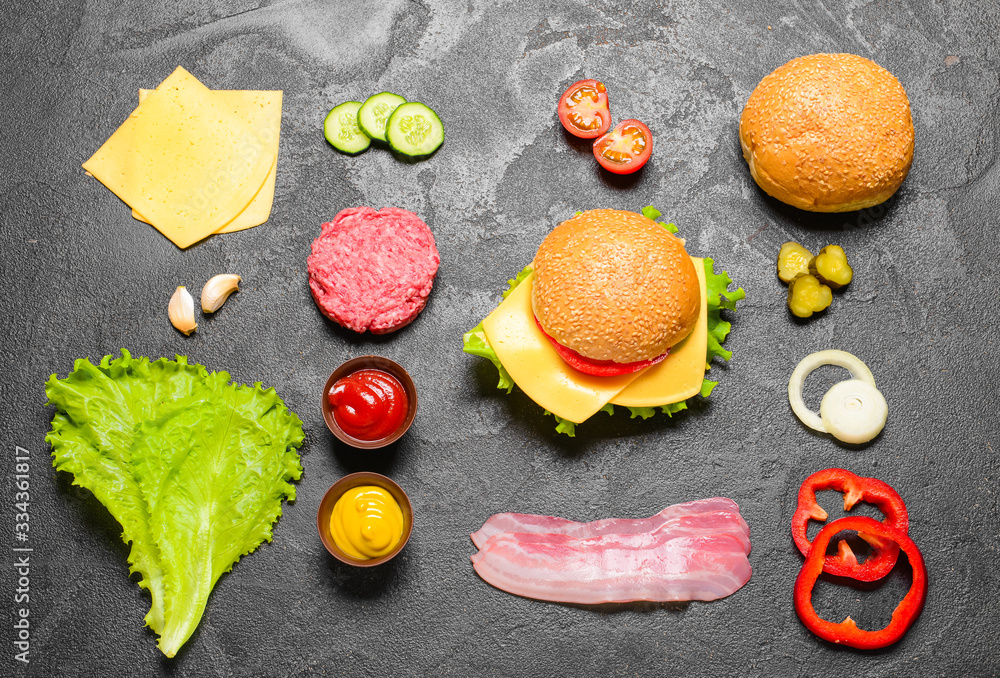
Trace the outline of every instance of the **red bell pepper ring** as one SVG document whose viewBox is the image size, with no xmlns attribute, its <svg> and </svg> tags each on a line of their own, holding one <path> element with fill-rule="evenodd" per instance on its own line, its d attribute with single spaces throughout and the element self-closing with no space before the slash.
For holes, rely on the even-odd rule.
<svg viewBox="0 0 1000 678">
<path fill-rule="evenodd" d="M 886 517 L 884 523 L 904 533 L 908 532 L 908 513 L 903 500 L 893 488 L 881 480 L 858 476 L 841 468 L 832 468 L 813 473 L 801 485 L 798 496 L 798 505 L 792 519 L 791 527 L 793 539 L 802 554 L 807 557 L 811 551 L 811 545 L 807 537 L 808 520 L 825 521 L 829 516 L 817 503 L 815 493 L 820 490 L 835 489 L 844 493 L 844 510 L 849 511 L 861 500 L 878 507 Z M 865 582 L 875 581 L 887 575 L 893 569 L 898 557 L 899 547 L 895 541 L 882 539 L 878 535 L 860 531 L 858 535 L 873 547 L 873 554 L 862 563 L 858 563 L 855 555 L 845 540 L 839 541 L 837 554 L 825 556 L 823 571 L 831 575 L 848 577 Z"/>
<path fill-rule="evenodd" d="M 828 641 L 860 649 L 878 649 L 895 643 L 903 636 L 921 613 L 926 598 L 927 584 L 927 573 L 921 553 L 915 544 L 906 533 L 866 516 L 850 516 L 835 521 L 825 526 L 817 536 L 796 581 L 794 589 L 794 607 L 803 625 L 816 635 Z M 893 541 L 907 556 L 912 569 L 912 582 L 909 591 L 893 612 L 889 625 L 879 631 L 867 631 L 860 629 L 849 615 L 842 623 L 833 623 L 818 617 L 811 600 L 813 588 L 824 567 L 824 554 L 831 539 L 842 530 L 854 530 L 877 536 L 886 541 Z"/>
</svg>

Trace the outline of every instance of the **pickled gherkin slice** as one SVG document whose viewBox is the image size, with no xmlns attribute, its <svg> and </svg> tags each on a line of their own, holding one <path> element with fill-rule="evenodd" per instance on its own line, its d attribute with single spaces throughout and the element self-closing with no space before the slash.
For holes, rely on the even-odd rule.
<svg viewBox="0 0 1000 678">
<path fill-rule="evenodd" d="M 779 279 L 789 285 L 798 275 L 809 273 L 809 266 L 813 256 L 811 252 L 797 242 L 786 242 L 781 246 L 778 257 L 777 267 Z"/>
<path fill-rule="evenodd" d="M 808 274 L 802 274 L 795 278 L 789 286 L 788 297 L 788 307 L 795 316 L 802 318 L 807 318 L 818 312 L 826 309 L 832 302 L 832 293 L 829 287 L 820 283 L 815 276 Z"/>
<path fill-rule="evenodd" d="M 840 246 L 828 245 L 821 250 L 819 254 L 809 263 L 809 272 L 817 277 L 824 283 L 834 289 L 838 289 L 850 283 L 853 277 L 853 271 L 848 263 L 845 251 Z"/>
</svg>

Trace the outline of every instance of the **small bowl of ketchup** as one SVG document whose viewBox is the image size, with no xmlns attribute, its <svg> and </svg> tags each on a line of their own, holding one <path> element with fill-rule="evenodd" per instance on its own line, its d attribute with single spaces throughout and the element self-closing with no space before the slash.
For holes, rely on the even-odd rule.
<svg viewBox="0 0 1000 678">
<path fill-rule="evenodd" d="M 392 360 L 378 356 L 364 356 L 345 361 L 331 375 L 327 381 L 322 396 L 322 412 L 328 428 L 342 442 L 359 449 L 374 449 L 386 446 L 400 438 L 411 426 L 417 410 L 417 392 L 411 377 L 404 368 Z"/>
</svg>

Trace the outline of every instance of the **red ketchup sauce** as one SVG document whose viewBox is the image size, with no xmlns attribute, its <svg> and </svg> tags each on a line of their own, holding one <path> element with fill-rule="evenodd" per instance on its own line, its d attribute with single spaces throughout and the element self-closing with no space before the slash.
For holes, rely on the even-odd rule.
<svg viewBox="0 0 1000 678">
<path fill-rule="evenodd" d="M 327 396 L 337 423 L 344 432 L 357 439 L 367 441 L 379 440 L 393 434 L 405 420 L 408 409 L 408 396 L 402 384 L 389 373 L 376 369 L 362 369 L 338 380 Z"/>
</svg>

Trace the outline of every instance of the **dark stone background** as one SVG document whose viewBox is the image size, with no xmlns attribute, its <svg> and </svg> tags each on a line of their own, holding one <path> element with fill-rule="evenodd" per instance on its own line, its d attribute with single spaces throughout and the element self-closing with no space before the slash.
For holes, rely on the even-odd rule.
<svg viewBox="0 0 1000 678">
<path fill-rule="evenodd" d="M 639 6 L 594 2 L 324 2 L 312 0 L 116 3 L 2 2 L 0 225 L 4 283 L 3 446 L 11 458 L 16 444 L 31 452 L 31 675 L 707 675 L 996 675 L 1000 668 L 998 461 L 997 257 L 1000 34 L 997 2 L 753 2 L 736 9 L 698 1 Z M 130 579 L 119 528 L 96 499 L 50 468 L 43 383 L 53 371 L 64 377 L 77 357 L 97 359 L 122 347 L 153 357 L 182 354 L 241 381 L 272 384 L 305 423 L 304 477 L 273 538 L 219 581 L 198 631 L 177 659 L 166 660 L 142 625 L 149 598 Z M 569 440 L 525 396 L 496 391 L 493 366 L 461 352 L 461 335 L 497 305 L 504 282 L 529 261 L 547 230 L 576 211 L 603 206 L 635 210 L 652 203 L 678 224 L 692 254 L 713 256 L 748 293 L 728 344 L 735 358 L 711 373 L 722 382 L 710 400 L 671 420 L 597 416 Z M 587 609 L 516 598 L 482 583 L 471 568 L 469 535 L 493 512 L 516 510 L 587 519 L 648 516 L 668 504 L 715 495 L 738 500 L 753 533 L 753 580 L 735 595 L 719 602 Z M 154 86 L 180 63 L 213 89 L 283 89 L 284 111 L 276 197 L 270 222 L 250 231 L 210 238 L 184 252 L 130 216 L 127 207 L 79 168 L 135 107 L 137 88 Z M 917 140 L 912 172 L 892 202 L 862 213 L 823 216 L 797 211 L 769 199 L 754 184 L 738 150 L 738 113 L 760 78 L 794 56 L 847 50 L 874 59 L 899 77 L 911 100 Z M 803 629 L 792 608 L 791 589 L 802 560 L 788 534 L 797 488 L 806 475 L 831 465 L 882 478 L 902 493 L 931 576 L 926 610 L 902 642 L 881 652 L 859 652 L 826 644 Z M 304 262 L 322 221 L 358 204 L 413 209 L 434 229 L 443 262 L 428 307 L 413 325 L 389 337 L 355 336 L 323 319 L 308 292 Z M 339 476 L 361 468 L 388 473 L 408 491 L 417 514 L 413 538 L 399 559 L 373 571 L 348 569 L 327 556 L 314 530 L 319 497 Z M 367 353 L 386 355 L 408 366 L 419 387 L 421 408 L 410 434 L 384 453 L 355 453 L 336 444 L 323 425 L 318 404 L 323 382 L 339 361 Z M 891 407 L 883 436 L 862 449 L 846 449 L 800 425 L 787 406 L 786 381 L 801 356 L 835 346 L 867 361 Z M 432 105 L 446 122 L 447 142 L 432 160 L 406 165 L 378 148 L 352 159 L 325 144 L 320 124 L 332 105 L 387 89 Z M 600 172 L 587 148 L 566 138 L 555 116 L 556 100 L 568 83 L 594 76 L 608 84 L 615 118 L 639 117 L 656 135 L 652 161 L 639 175 L 621 179 Z M 773 267 L 779 244 L 791 238 L 815 250 L 833 241 L 846 247 L 857 277 L 826 314 L 804 323 L 790 317 Z M 883 625 L 910 582 L 905 563 L 881 586 L 865 592 L 821 581 L 815 600 L 833 621 L 850 614 L 868 628 Z M 220 271 L 241 273 L 245 288 L 187 339 L 168 325 L 166 303 L 178 283 L 195 289 Z M 0 674 L 21 675 L 10 645 L 15 575 L 3 566 Z M 12 546 L 13 459 L 3 463 L 2 549 Z M 810 382 L 812 404 L 840 374 L 826 370 Z M 837 518 L 839 497 L 829 492 L 820 499 Z"/>
</svg>

